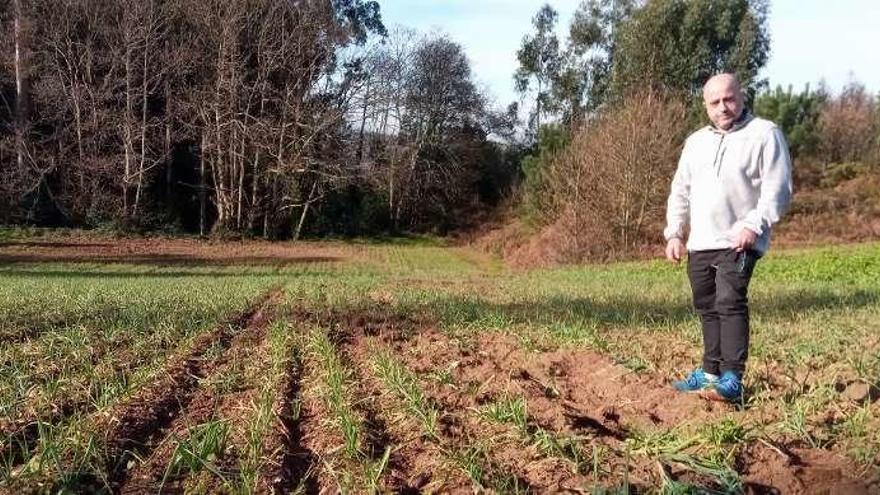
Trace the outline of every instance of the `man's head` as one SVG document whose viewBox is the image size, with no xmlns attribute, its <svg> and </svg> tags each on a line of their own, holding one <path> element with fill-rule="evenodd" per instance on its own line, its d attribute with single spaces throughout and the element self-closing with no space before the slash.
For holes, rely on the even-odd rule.
<svg viewBox="0 0 880 495">
<path fill-rule="evenodd" d="M 744 97 L 738 80 L 733 74 L 723 73 L 712 77 L 704 84 L 703 93 L 704 104 L 709 118 L 716 127 L 722 130 L 729 130 L 742 113 L 744 104 Z"/>
</svg>

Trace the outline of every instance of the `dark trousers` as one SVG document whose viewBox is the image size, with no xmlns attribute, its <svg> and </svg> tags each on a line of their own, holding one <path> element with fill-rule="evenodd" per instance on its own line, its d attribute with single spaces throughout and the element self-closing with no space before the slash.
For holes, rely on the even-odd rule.
<svg viewBox="0 0 880 495">
<path fill-rule="evenodd" d="M 708 373 L 719 374 L 725 371 L 732 371 L 742 378 L 748 356 L 749 336 L 749 313 L 747 292 L 753 271 L 760 254 L 754 251 L 746 251 L 739 253 L 731 249 L 698 251 L 690 252 L 688 256 L 688 273 L 693 293 L 693 304 L 702 321 L 704 351 L 703 360 L 703 370 Z"/>
</svg>

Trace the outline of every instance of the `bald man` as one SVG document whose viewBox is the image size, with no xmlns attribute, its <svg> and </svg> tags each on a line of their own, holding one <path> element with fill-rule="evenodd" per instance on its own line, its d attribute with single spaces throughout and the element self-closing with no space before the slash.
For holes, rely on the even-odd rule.
<svg viewBox="0 0 880 495">
<path fill-rule="evenodd" d="M 695 132 L 686 140 L 671 187 L 667 205 L 667 225 L 664 231 L 666 258 L 677 264 L 687 252 L 687 265 L 694 306 L 701 319 L 704 348 L 702 366 L 672 385 L 682 392 L 697 392 L 708 399 L 738 402 L 742 400 L 742 380 L 748 355 L 749 331 L 748 287 L 756 262 L 769 248 L 771 229 L 788 208 L 792 192 L 790 155 L 784 136 L 775 124 L 744 111 L 744 97 L 738 80 L 731 74 L 720 74 L 709 78 L 703 89 L 703 101 L 711 124 Z M 686 226 L 690 231 L 685 245 Z"/>
</svg>

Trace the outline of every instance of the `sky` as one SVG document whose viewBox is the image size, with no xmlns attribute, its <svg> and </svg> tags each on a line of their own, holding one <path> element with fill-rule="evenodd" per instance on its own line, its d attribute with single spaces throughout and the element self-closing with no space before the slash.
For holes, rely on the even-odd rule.
<svg viewBox="0 0 880 495">
<path fill-rule="evenodd" d="M 880 0 L 770 0 L 769 28 L 771 37 L 770 59 L 760 75 L 769 79 L 770 87 L 792 85 L 796 92 L 809 83 L 813 88 L 823 78 L 831 92 L 836 92 L 853 79 L 863 83 L 871 93 L 880 91 Z M 388 27 L 399 25 L 410 27 L 425 33 L 436 31 L 447 34 L 463 46 L 470 60 L 477 82 L 486 89 L 500 107 L 520 98 L 514 90 L 512 76 L 517 66 L 515 55 L 524 35 L 531 32 L 531 19 L 545 1 L 541 0 L 380 0 L 383 20 Z M 560 13 L 558 30 L 561 42 L 565 38 L 568 25 L 581 0 L 547 0 Z"/>
</svg>

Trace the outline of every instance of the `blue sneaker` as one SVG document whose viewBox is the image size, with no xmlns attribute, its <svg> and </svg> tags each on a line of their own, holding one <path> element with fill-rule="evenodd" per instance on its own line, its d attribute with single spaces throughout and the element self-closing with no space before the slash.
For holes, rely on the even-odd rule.
<svg viewBox="0 0 880 495">
<path fill-rule="evenodd" d="M 710 387 L 718 381 L 718 377 L 716 375 L 705 373 L 700 367 L 692 372 L 688 377 L 683 380 L 673 382 L 673 387 L 677 390 L 683 392 L 699 392 Z"/>
<path fill-rule="evenodd" d="M 710 390 L 707 390 L 703 395 L 706 399 L 730 402 L 742 402 L 743 390 L 741 379 L 732 371 L 725 371 Z"/>
</svg>

